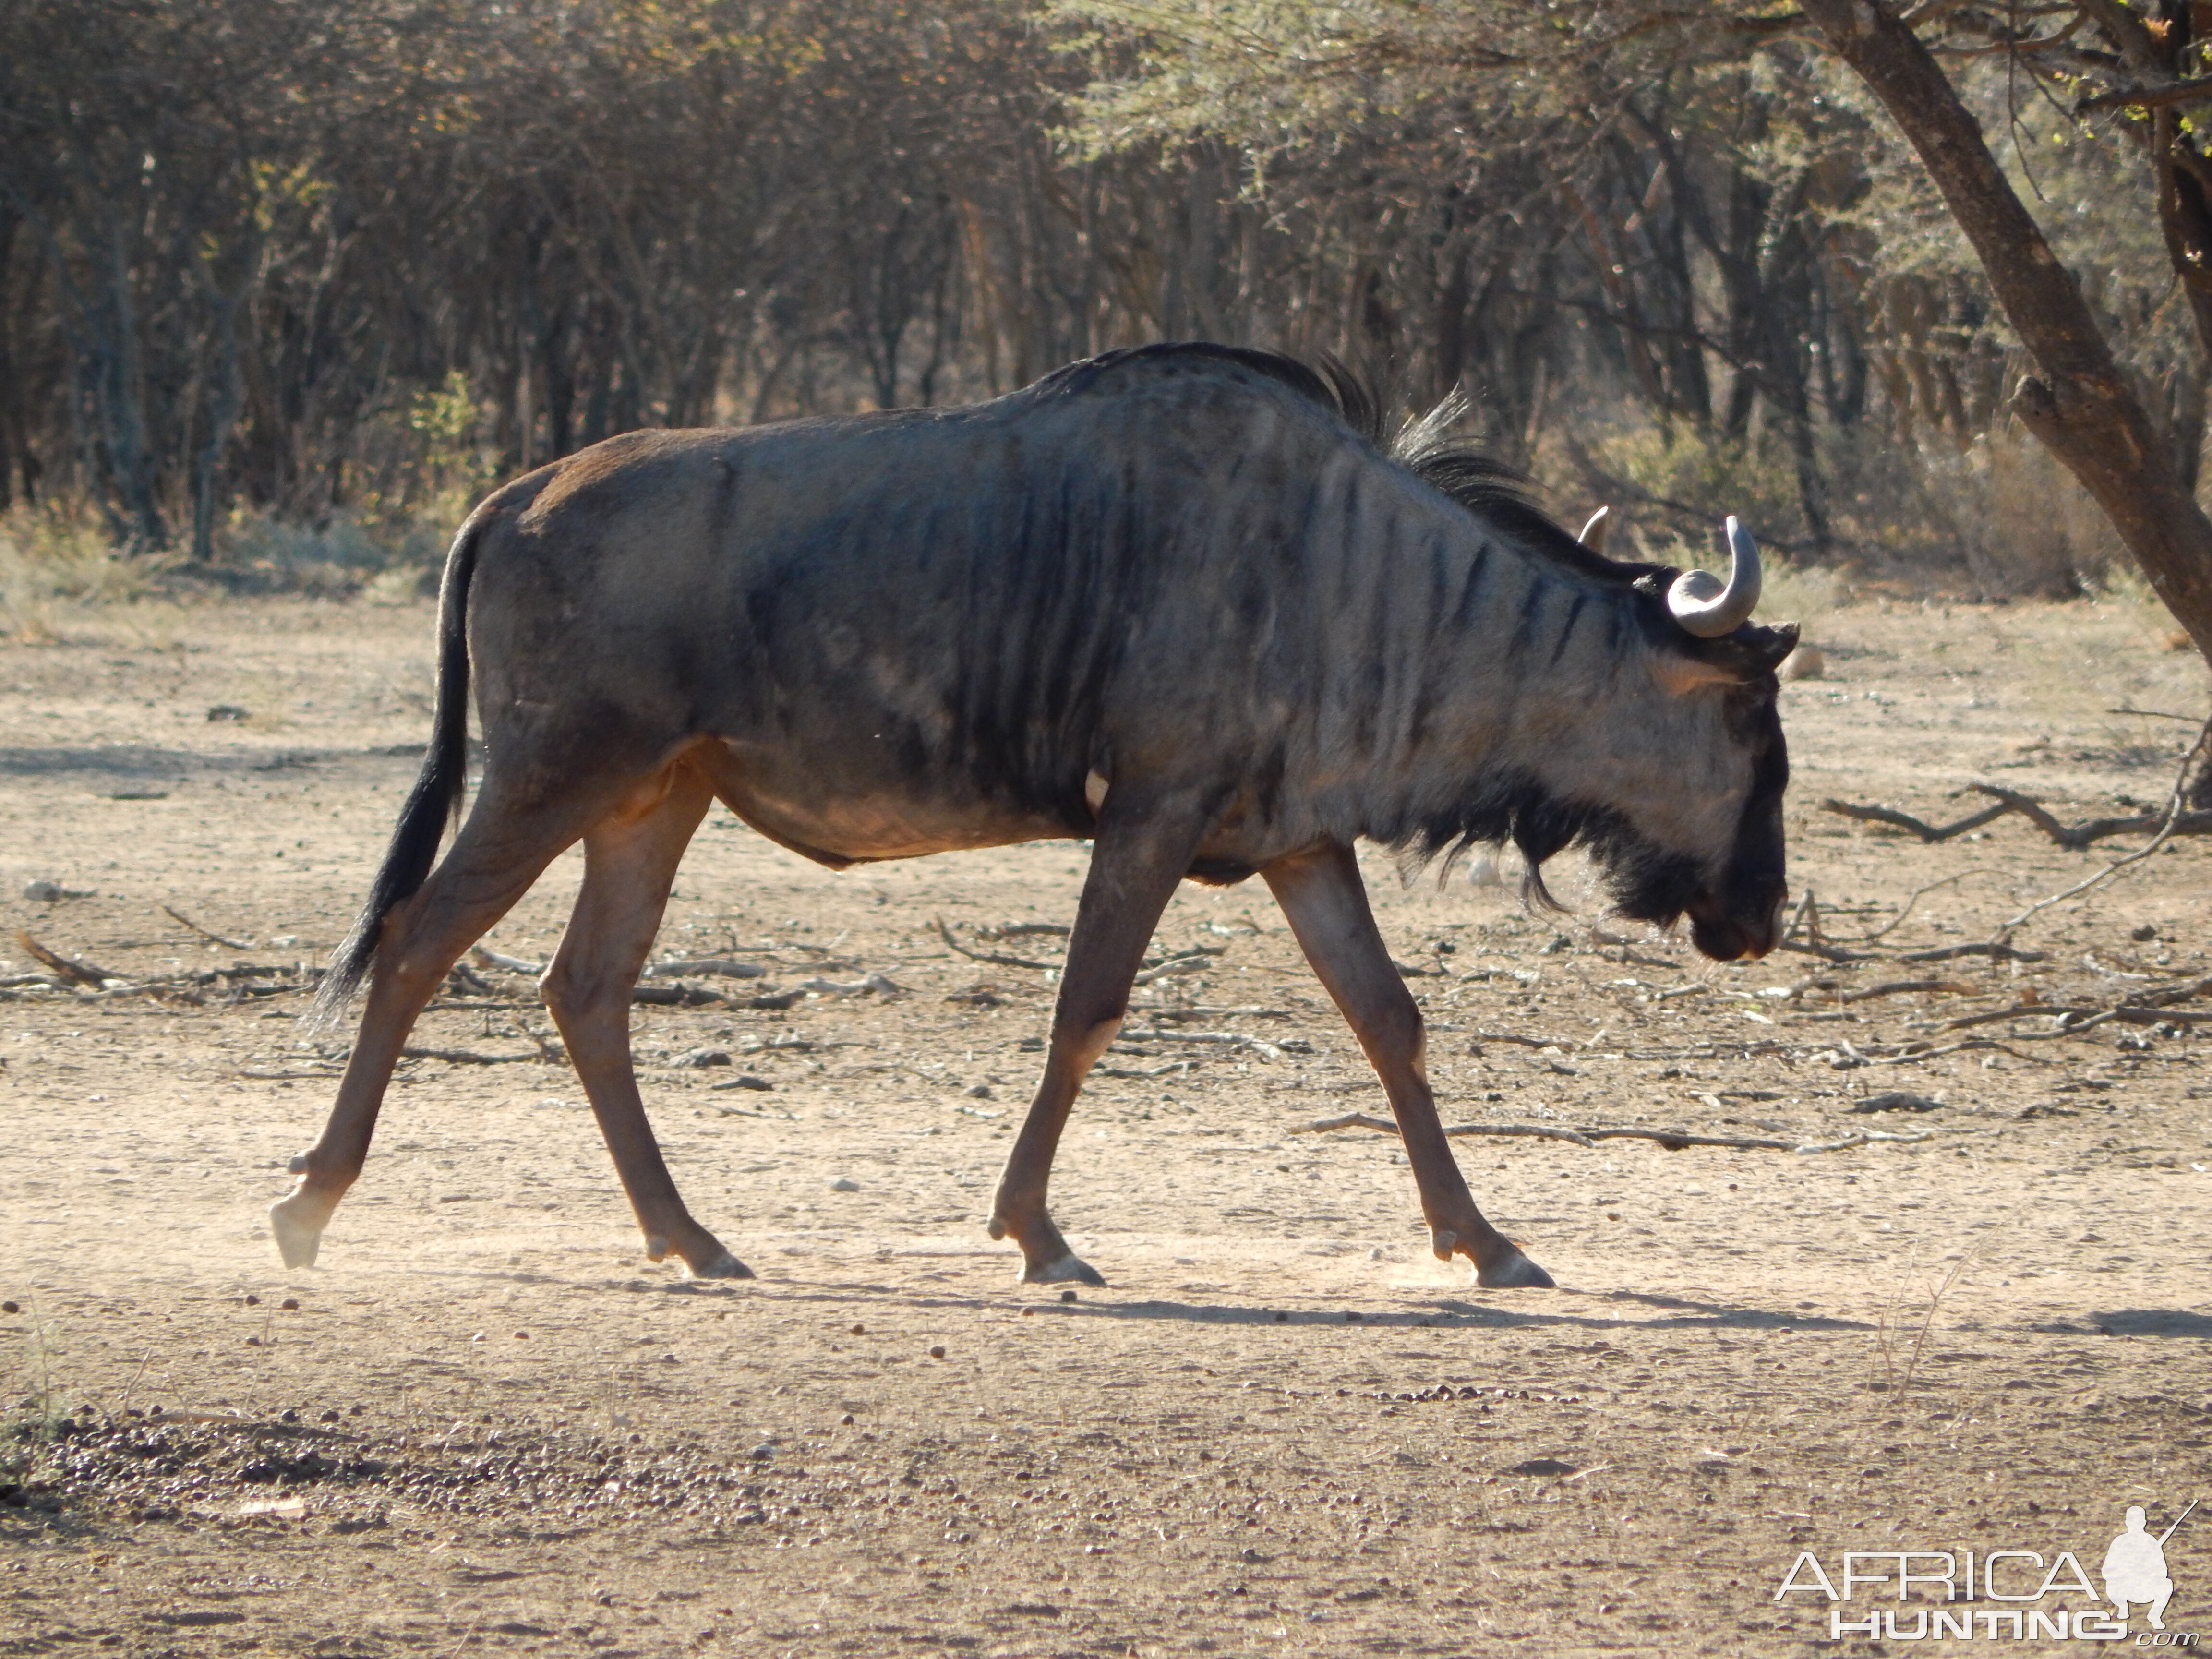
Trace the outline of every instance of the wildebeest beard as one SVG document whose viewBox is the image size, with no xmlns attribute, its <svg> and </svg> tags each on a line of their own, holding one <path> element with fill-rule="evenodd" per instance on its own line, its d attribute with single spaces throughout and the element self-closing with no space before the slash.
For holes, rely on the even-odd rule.
<svg viewBox="0 0 2212 1659">
<path fill-rule="evenodd" d="M 1661 847 L 1637 830 L 1624 814 L 1611 806 L 1555 799 L 1531 774 L 1514 770 L 1485 775 L 1458 801 L 1399 834 L 1377 837 L 1401 850 L 1405 867 L 1413 868 L 1441 857 L 1444 878 L 1464 854 L 1475 846 L 1513 844 L 1528 861 L 1524 889 L 1534 902 L 1553 911 L 1565 910 L 1542 881 L 1541 865 L 1571 845 L 1583 848 L 1600 872 L 1613 909 L 1622 917 L 1668 927 L 1679 920 L 1702 884 L 1703 871 L 1695 857 Z"/>
</svg>

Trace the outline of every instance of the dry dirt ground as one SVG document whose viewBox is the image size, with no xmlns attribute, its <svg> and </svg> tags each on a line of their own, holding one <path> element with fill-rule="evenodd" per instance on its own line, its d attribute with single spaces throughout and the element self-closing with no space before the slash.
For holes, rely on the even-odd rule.
<svg viewBox="0 0 2212 1659">
<path fill-rule="evenodd" d="M 1795 878 L 1817 893 L 1825 935 L 1875 959 L 1700 965 L 1680 940 L 1610 933 L 1571 872 L 1566 917 L 1528 913 L 1511 887 L 1371 874 L 1387 934 L 1426 1007 L 1448 1123 L 1659 1127 L 1782 1141 L 1783 1151 L 1502 1137 L 1455 1141 L 1480 1200 L 1560 1281 L 1557 1291 L 1486 1292 L 1426 1254 L 1407 1172 L 1386 1134 L 1304 1128 L 1382 1102 L 1260 886 L 1183 892 L 1161 927 L 1163 952 L 1217 951 L 1158 980 L 1083 1101 L 1058 1164 L 1057 1216 L 1109 1290 L 1028 1289 L 980 1222 L 1045 1030 L 1050 973 L 956 955 L 935 921 L 970 949 L 1048 963 L 1074 902 L 1082 849 L 1049 844 L 830 875 L 715 816 L 684 864 L 661 952 L 759 963 L 763 980 L 687 976 L 694 1004 L 639 1006 L 635 1033 L 651 1108 L 691 1206 L 762 1278 L 696 1285 L 648 1263 L 528 979 L 482 967 L 427 1016 L 368 1168 L 310 1273 L 282 1270 L 262 1217 L 326 1107 L 339 1043 L 301 1043 L 304 973 L 343 932 L 410 779 L 427 723 L 428 605 L 266 600 L 124 605 L 60 618 L 56 642 L 0 645 L 0 876 L 9 927 L 106 975 L 104 989 L 49 986 L 18 941 L 0 1015 L 1 1654 L 1179 1655 L 1772 1654 L 1873 1650 L 1915 1632 L 1876 1552 L 2017 1550 L 1990 1612 L 2088 1608 L 2062 1552 L 2095 1572 L 2130 1503 L 2158 1529 L 2208 1488 L 2211 1073 L 2191 1030 L 2212 998 L 2065 1036 L 2045 1007 L 2112 1008 L 2211 975 L 2212 842 L 2186 842 L 2018 935 L 2035 960 L 1899 958 L 1973 940 L 2101 860 L 2059 850 L 2017 817 L 1933 848 L 1819 811 L 1828 794 L 1957 817 L 1950 792 L 1978 778 L 2035 793 L 2073 818 L 2163 798 L 2190 725 L 2107 710 L 2203 711 L 2204 673 L 2140 607 L 1854 605 L 1822 623 L 1829 677 L 1788 686 Z M 2170 1633 L 2212 1630 L 2212 1514 L 2200 1510 L 2169 1540 Z M 564 861 L 488 941 L 517 959 L 550 950 L 577 872 Z M 2051 1646 L 1999 1617 L 1960 1648 Z M 1801 1564 L 1806 1552 L 1849 1601 L 1832 1607 Z M 1797 1152 L 1869 1130 L 1920 1137 Z"/>
</svg>

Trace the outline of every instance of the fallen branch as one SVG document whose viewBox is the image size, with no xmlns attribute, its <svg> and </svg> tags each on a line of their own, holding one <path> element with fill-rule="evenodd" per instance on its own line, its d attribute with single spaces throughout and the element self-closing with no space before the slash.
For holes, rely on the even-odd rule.
<svg viewBox="0 0 2212 1659">
<path fill-rule="evenodd" d="M 1960 1052 L 1994 1050 L 2033 1064 L 2047 1065 L 2062 1063 L 2019 1053 L 2007 1043 L 1987 1038 L 1970 1038 L 1954 1043 L 1916 1048 L 1892 1056 L 1869 1056 L 1864 1061 L 1867 1066 L 1911 1064 L 1946 1056 Z"/>
<path fill-rule="evenodd" d="M 2183 810 L 2191 774 L 2212 738 L 2212 717 L 2206 718 L 2175 774 L 2162 824 L 2150 841 L 2136 851 L 2115 860 L 2082 881 L 2035 902 L 1999 928 L 1992 939 L 2007 943 L 2015 931 L 2041 912 L 2062 902 L 2086 893 L 2133 865 L 2154 854 L 2176 834 L 2185 817 L 2203 819 L 2207 829 L 2212 829 L 2212 812 L 2185 814 Z"/>
<path fill-rule="evenodd" d="M 860 981 L 841 982 L 817 976 L 803 982 L 796 988 L 799 991 L 843 996 L 868 994 L 888 995 L 902 994 L 904 990 L 884 974 L 868 973 Z"/>
<path fill-rule="evenodd" d="M 2162 831 L 2166 836 L 2212 835 L 2212 811 L 2178 813 L 2170 823 L 2164 815 L 2148 814 L 2091 818 L 2070 826 L 2062 822 L 2035 798 L 2002 786 L 1976 782 L 1966 787 L 1972 792 L 1994 798 L 1996 804 L 1948 825 L 1935 825 L 1898 810 L 1830 799 L 1821 801 L 1822 809 L 1858 821 L 1879 823 L 1903 830 L 1931 844 L 1949 840 L 2013 813 L 2024 817 L 2061 848 L 2071 851 L 2082 851 L 2098 841 L 2121 836 Z"/>
<path fill-rule="evenodd" d="M 1917 889 L 1905 898 L 1896 915 L 1887 924 L 1853 942 L 1862 945 L 1873 945 L 1902 925 L 1919 900 L 1929 893 L 1974 877 L 1996 872 L 1979 870 L 1967 870 L 1940 879 Z M 1906 960 L 1942 958 L 1908 957 Z"/>
<path fill-rule="evenodd" d="M 2010 809 L 2028 818 L 2062 848 L 2075 851 L 2085 849 L 2097 841 L 2118 836 L 2159 832 L 2162 838 L 2176 835 L 2201 835 L 2212 833 L 2212 811 L 2146 814 L 2094 818 L 2073 826 L 2064 825 L 2032 798 L 1998 786 L 1978 783 L 1968 786 L 1972 790 L 1997 798 Z M 2193 745 L 2189 758 L 2193 761 L 2198 750 Z"/>
<path fill-rule="evenodd" d="M 1217 1046 L 1246 1049 L 1270 1060 L 1281 1060 L 1286 1052 L 1311 1053 L 1310 1045 L 1301 1039 L 1289 1039 L 1279 1043 L 1239 1033 L 1148 1030 L 1118 1033 L 1117 1042 L 1127 1043 L 1147 1042 Z"/>
<path fill-rule="evenodd" d="M 1948 1030 L 2036 1014 L 2052 1016 L 2061 1022 L 2057 1030 L 2061 1033 L 2086 1029 L 2087 1022 L 2151 1025 L 2171 1023 L 2179 1025 L 2212 1024 L 2212 1013 L 2184 1012 L 2160 1006 L 2126 1003 L 2109 1007 L 2039 1004 L 2024 1005 L 1952 1021 L 1940 1029 Z"/>
<path fill-rule="evenodd" d="M 1478 1045 L 1489 1042 L 1498 1042 L 1540 1049 L 1552 1047 L 1565 1048 L 1579 1045 L 1568 1040 L 1540 1036 L 1528 1036 L 1513 1033 L 1480 1031 L 1472 1034 L 1470 1042 Z"/>
<path fill-rule="evenodd" d="M 500 1055 L 482 1054 L 472 1051 L 416 1048 L 410 1046 L 402 1049 L 402 1058 L 434 1060 L 456 1065 L 492 1065 L 509 1063 L 544 1063 L 545 1056 L 539 1053 Z"/>
<path fill-rule="evenodd" d="M 1889 981 L 1861 988 L 1838 992 L 1838 1001 L 1851 1004 L 1893 994 L 1935 993 L 1972 994 L 1978 988 L 1954 981 L 1929 979 Z"/>
<path fill-rule="evenodd" d="M 1449 1136 L 1528 1137 L 1561 1140 L 1589 1148 L 1596 1143 L 1587 1135 L 1573 1130 L 1534 1125 L 1446 1125 L 1443 1132 Z M 1291 1127 L 1291 1133 L 1328 1133 L 1350 1128 L 1364 1128 L 1395 1134 L 1400 1133 L 1395 1122 L 1364 1113 L 1352 1113 Z"/>
<path fill-rule="evenodd" d="M 935 918 L 935 927 L 943 942 L 958 954 L 980 962 L 1040 971 L 1056 972 L 1065 964 L 1036 961 L 997 951 L 979 951 L 959 943 L 942 918 Z"/>
<path fill-rule="evenodd" d="M 1778 1138 L 1705 1135 L 1680 1131 L 1619 1127 L 1556 1128 L 1540 1125 L 1443 1125 L 1443 1133 L 1449 1137 L 1524 1137 L 1562 1140 L 1590 1148 L 1605 1139 L 1637 1139 L 1650 1140 L 1672 1152 L 1696 1146 L 1741 1150 L 1783 1151 L 1798 1154 L 1824 1153 L 1880 1141 L 1917 1143 L 1945 1131 L 1893 1132 L 1872 1130 L 1858 1132 L 1832 1142 L 1799 1143 Z M 1364 1128 L 1395 1134 L 1399 1133 L 1396 1123 L 1366 1114 L 1354 1113 L 1291 1128 L 1293 1133 L 1324 1133 L 1349 1128 Z"/>
<path fill-rule="evenodd" d="M 761 964 L 726 958 L 672 959 L 651 963 L 642 970 L 645 977 L 675 977 L 689 975 L 705 975 L 741 979 L 765 978 L 769 970 Z"/>
<path fill-rule="evenodd" d="M 2201 717 L 2164 711 L 2143 710 L 2124 705 L 2106 709 L 2108 714 L 2172 720 L 2193 725 L 2201 723 Z"/>
<path fill-rule="evenodd" d="M 2021 950 L 2003 943 L 1991 941 L 1957 945 L 1899 954 L 1894 960 L 1906 963 L 1922 963 L 1954 960 L 1970 957 L 1984 957 L 1996 960 L 2035 963 L 2049 960 L 2048 952 Z"/>
<path fill-rule="evenodd" d="M 690 1007 L 713 1006 L 730 1001 L 721 992 L 681 983 L 648 985 L 641 983 L 632 988 L 629 1000 L 633 1005 Z M 802 993 L 793 991 L 770 997 L 754 997 L 742 1006 L 774 1008 L 788 1008 Z"/>
<path fill-rule="evenodd" d="M 1778 950 L 1792 953 L 1809 955 L 1835 963 L 1842 964 L 1876 959 L 1871 954 L 1854 951 L 1821 942 L 1785 940 L 1776 945 Z"/>
<path fill-rule="evenodd" d="M 1821 809 L 1857 821 L 1876 823 L 1904 830 L 1930 845 L 1951 839 L 1994 821 L 2012 809 L 2006 803 L 1987 808 L 1948 825 L 1936 826 L 1899 811 L 1876 805 L 1861 805 L 1831 798 L 1821 801 Z"/>
<path fill-rule="evenodd" d="M 1197 971 L 1204 968 L 1209 957 L 1223 953 L 1219 950 L 1200 947 L 1167 960 L 1137 974 L 1132 981 L 1133 987 L 1142 987 L 1166 976 Z"/>
<path fill-rule="evenodd" d="M 542 962 L 533 962 L 504 954 L 477 945 L 471 948 L 470 954 L 478 965 L 511 973 L 533 977 L 541 976 L 548 964 Z"/>
<path fill-rule="evenodd" d="M 252 941 L 230 939 L 205 928 L 171 907 L 165 904 L 160 907 L 164 913 L 190 931 L 212 942 L 231 949 L 246 949 L 252 947 Z"/>
<path fill-rule="evenodd" d="M 38 942 L 25 930 L 19 929 L 15 935 L 18 945 L 43 967 L 65 983 L 97 989 L 111 980 L 122 980 L 127 977 L 92 965 L 62 957 Z"/>
</svg>

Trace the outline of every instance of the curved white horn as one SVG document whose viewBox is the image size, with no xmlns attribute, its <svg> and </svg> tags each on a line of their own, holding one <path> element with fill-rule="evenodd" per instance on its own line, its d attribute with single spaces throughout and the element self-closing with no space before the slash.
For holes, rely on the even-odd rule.
<svg viewBox="0 0 2212 1659">
<path fill-rule="evenodd" d="M 1583 527 L 1578 538 L 1589 551 L 1604 555 L 1610 524 L 1609 506 L 1600 506 L 1589 518 Z"/>
<path fill-rule="evenodd" d="M 1669 612 L 1686 632 L 1700 638 L 1717 638 L 1728 635 L 1753 615 L 1760 593 L 1761 574 L 1758 550 L 1753 538 L 1732 514 L 1726 520 L 1724 534 L 1731 553 L 1731 574 L 1725 585 L 1710 572 L 1696 569 L 1681 574 L 1668 591 Z"/>
</svg>

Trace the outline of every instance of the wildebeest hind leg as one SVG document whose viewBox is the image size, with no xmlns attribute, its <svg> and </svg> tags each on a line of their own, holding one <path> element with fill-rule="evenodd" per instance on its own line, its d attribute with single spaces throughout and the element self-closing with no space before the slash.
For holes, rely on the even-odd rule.
<svg viewBox="0 0 2212 1659">
<path fill-rule="evenodd" d="M 1002 1175 L 988 1229 L 994 1239 L 1012 1235 L 1024 1254 L 1023 1281 L 1105 1283 L 1097 1272 L 1074 1255 L 1049 1216 L 1045 1200 L 1053 1157 L 1082 1080 L 1120 1029 L 1133 978 L 1157 923 L 1209 823 L 1211 808 L 1198 798 L 1152 794 L 1119 780 L 1103 810 L 1069 946 L 1042 1077 Z"/>
<path fill-rule="evenodd" d="M 712 798 L 708 782 L 690 764 L 679 762 L 633 793 L 584 835 L 586 874 L 568 924 L 541 987 L 583 1085 L 653 1261 L 674 1253 L 696 1277 L 750 1278 L 753 1273 L 690 1216 L 672 1178 L 643 1108 L 629 1048 L 630 994 L 658 931 L 678 866 Z"/>
<path fill-rule="evenodd" d="M 571 805 L 564 802 L 520 804 L 489 786 L 443 860 L 416 892 L 394 907 L 383 923 L 372 966 L 365 1010 L 332 1109 L 317 1144 L 294 1160 L 296 1189 L 269 1212 L 271 1229 L 287 1267 L 313 1267 L 328 1220 L 362 1168 L 386 1087 L 414 1022 L 462 952 L 496 923 L 577 832 Z"/>
<path fill-rule="evenodd" d="M 1341 1010 L 1385 1088 L 1398 1123 L 1439 1260 L 1462 1253 L 1476 1262 L 1479 1283 L 1486 1287 L 1549 1287 L 1551 1278 L 1485 1219 L 1473 1200 L 1442 1129 L 1425 1070 L 1423 1020 L 1376 927 L 1352 848 L 1335 844 L 1272 866 L 1262 872 L 1316 973 Z"/>
</svg>

